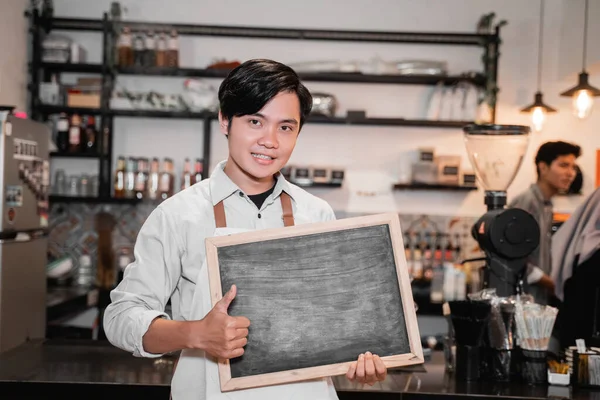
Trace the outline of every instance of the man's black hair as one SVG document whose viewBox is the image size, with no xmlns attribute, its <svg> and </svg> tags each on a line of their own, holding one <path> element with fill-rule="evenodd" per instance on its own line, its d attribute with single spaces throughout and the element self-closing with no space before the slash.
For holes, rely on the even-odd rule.
<svg viewBox="0 0 600 400">
<path fill-rule="evenodd" d="M 556 159 L 561 156 L 570 155 L 574 155 L 577 159 L 581 154 L 581 150 L 580 146 L 574 144 L 561 141 L 554 141 L 550 142 L 547 142 L 541 145 L 535 157 L 535 162 L 538 178 L 540 174 L 539 163 L 542 162 L 549 166 Z"/>
<path fill-rule="evenodd" d="M 233 69 L 220 85 L 218 95 L 222 116 L 228 120 L 230 127 L 233 116 L 253 115 L 263 108 L 265 104 L 278 94 L 282 92 L 297 93 L 300 105 L 300 128 L 302 127 L 312 108 L 312 97 L 309 91 L 301 82 L 299 77 L 293 69 L 281 63 L 266 59 L 254 59 L 245 62 Z"/>
</svg>

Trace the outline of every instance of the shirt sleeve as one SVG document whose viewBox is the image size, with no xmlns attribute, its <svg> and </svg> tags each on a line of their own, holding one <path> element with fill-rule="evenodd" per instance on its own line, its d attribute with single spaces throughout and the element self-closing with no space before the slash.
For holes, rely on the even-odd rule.
<svg viewBox="0 0 600 400">
<path fill-rule="evenodd" d="M 544 274 L 543 270 L 536 265 L 539 263 L 539 245 L 528 257 L 526 276 L 526 280 L 528 284 L 534 284 L 540 281 Z M 536 208 L 533 202 L 529 197 L 521 195 L 516 197 L 514 201 L 509 204 L 508 208 L 519 208 L 533 215 L 538 223 L 540 222 L 536 216 L 537 215 Z"/>
<path fill-rule="evenodd" d="M 528 212 L 535 216 L 535 208 L 528 196 L 520 195 L 522 196 L 517 196 L 510 204 L 509 202 L 508 208 L 518 208 Z"/>
<path fill-rule="evenodd" d="M 119 284 L 111 293 L 111 303 L 104 312 L 104 326 L 107 338 L 114 345 L 139 357 L 158 357 L 163 354 L 152 354 L 145 351 L 143 347 L 142 339 L 152 321 L 158 317 L 170 318 L 164 311 L 166 303 L 175 289 L 181 274 L 181 253 L 177 238 L 170 226 L 169 219 L 161 209 L 157 208 L 149 216 L 139 232 L 134 248 L 135 261 L 126 267 L 123 280 Z"/>
<path fill-rule="evenodd" d="M 325 206 L 323 209 L 321 217 L 321 221 L 324 222 L 336 220 L 336 216 L 332 208 L 329 204 L 330 203 L 325 202 Z"/>
</svg>

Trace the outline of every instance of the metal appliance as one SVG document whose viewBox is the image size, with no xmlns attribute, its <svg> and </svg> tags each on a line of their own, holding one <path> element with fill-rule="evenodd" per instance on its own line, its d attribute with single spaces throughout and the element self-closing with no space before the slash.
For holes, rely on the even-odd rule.
<svg viewBox="0 0 600 400">
<path fill-rule="evenodd" d="M 521 165 L 529 143 L 530 128 L 525 126 L 485 124 L 487 125 L 469 125 L 463 128 L 465 142 L 469 158 L 478 179 L 485 190 L 485 201 L 488 211 L 473 225 L 472 234 L 485 254 L 486 264 L 484 275 L 484 287 L 495 288 L 498 295 L 504 297 L 523 292 L 523 277 L 526 271 L 527 257 L 539 246 L 540 236 L 539 225 L 531 214 L 521 209 L 504 209 L 507 202 L 506 191 L 514 179 Z"/>
<path fill-rule="evenodd" d="M 24 343 L 28 338 L 44 338 L 46 322 L 46 276 L 49 176 L 49 151 L 50 129 L 45 124 L 26 119 L 18 118 L 11 114 L 12 107 L 0 107 L 0 316 L 0 353 Z"/>
<path fill-rule="evenodd" d="M 312 104 L 311 113 L 330 117 L 334 117 L 337 109 L 338 103 L 336 98 L 334 95 L 327 93 L 318 93 L 314 92 L 316 93 L 311 93 L 312 97 Z"/>
</svg>

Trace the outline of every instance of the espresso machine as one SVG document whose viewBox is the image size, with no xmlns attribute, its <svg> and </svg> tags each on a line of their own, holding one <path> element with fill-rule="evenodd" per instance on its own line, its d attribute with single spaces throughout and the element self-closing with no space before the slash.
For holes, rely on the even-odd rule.
<svg viewBox="0 0 600 400">
<path fill-rule="evenodd" d="M 29 339 L 44 338 L 46 329 L 46 273 L 48 238 L 48 223 L 49 205 L 48 200 L 49 182 L 49 146 L 50 130 L 47 125 L 28 119 L 19 118 L 12 113 L 13 107 L 0 105 L 0 353 L 16 347 Z"/>
<path fill-rule="evenodd" d="M 539 245 L 540 237 L 539 225 L 531 214 L 521 209 L 507 209 L 507 190 L 514 179 L 523 161 L 530 140 L 530 128 L 525 126 L 487 124 L 483 125 L 471 124 L 463 128 L 465 143 L 469 158 L 478 180 L 485 190 L 484 200 L 488 211 L 481 216 L 472 228 L 472 235 L 485 253 L 484 288 L 495 288 L 497 296 L 506 297 L 522 292 L 524 276 L 526 272 L 527 258 Z"/>
</svg>

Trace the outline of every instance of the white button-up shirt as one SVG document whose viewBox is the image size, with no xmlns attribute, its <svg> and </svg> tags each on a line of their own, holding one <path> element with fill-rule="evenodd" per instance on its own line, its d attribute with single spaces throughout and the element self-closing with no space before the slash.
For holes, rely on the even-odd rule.
<svg viewBox="0 0 600 400">
<path fill-rule="evenodd" d="M 283 214 L 279 197 L 284 190 L 291 198 L 295 225 L 333 220 L 335 216 L 327 202 L 288 182 L 279 173 L 273 193 L 265 201 L 260 209 L 229 178 L 224 172 L 225 160 L 215 168 L 210 178 L 200 182 L 164 201 L 152 212 L 143 225 L 138 235 L 134 250 L 135 261 L 125 269 L 123 281 L 111 292 L 111 303 L 105 311 L 104 324 L 107 337 L 113 345 L 130 352 L 135 356 L 156 357 L 161 355 L 146 352 L 143 347 L 142 339 L 152 321 L 157 317 L 170 318 L 164 311 L 166 303 L 171 299 L 173 320 L 189 320 L 193 297 L 200 269 L 205 261 L 205 238 L 214 236 L 215 226 L 213 206 L 224 200 L 227 227 L 252 230 L 283 227 Z"/>
</svg>

